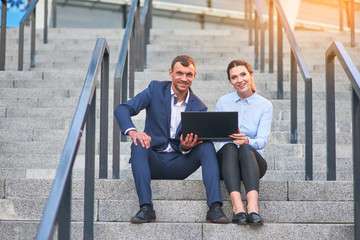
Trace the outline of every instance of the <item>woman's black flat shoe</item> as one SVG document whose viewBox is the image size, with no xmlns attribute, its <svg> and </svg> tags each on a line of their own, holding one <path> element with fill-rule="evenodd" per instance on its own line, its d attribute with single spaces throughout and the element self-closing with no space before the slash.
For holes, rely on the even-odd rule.
<svg viewBox="0 0 360 240">
<path fill-rule="evenodd" d="M 247 223 L 250 225 L 260 226 L 263 225 L 264 221 L 263 220 L 260 216 L 260 215 L 254 212 L 253 212 L 249 214 L 248 213 L 247 219 Z"/>
<path fill-rule="evenodd" d="M 239 225 L 243 225 L 247 224 L 247 216 L 245 212 L 240 212 L 236 214 L 235 213 L 232 221 L 232 222 Z"/>
</svg>

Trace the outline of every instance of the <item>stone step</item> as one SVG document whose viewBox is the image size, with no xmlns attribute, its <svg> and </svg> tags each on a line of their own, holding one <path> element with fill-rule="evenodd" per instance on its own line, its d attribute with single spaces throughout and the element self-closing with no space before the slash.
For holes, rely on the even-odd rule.
<svg viewBox="0 0 360 240">
<path fill-rule="evenodd" d="M 3 178 L 8 179 L 54 179 L 56 174 L 56 168 L 46 168 L 40 167 L 42 168 L 0 168 L 0 174 Z M 271 181 L 302 181 L 308 179 L 305 175 L 305 166 L 303 169 L 297 170 L 268 170 L 262 180 Z M 349 171 L 342 171 L 336 170 L 336 181 L 353 181 L 353 170 Z M 120 179 L 133 180 L 131 169 L 130 171 L 130 166 L 127 162 L 123 161 L 122 165 L 126 164 L 127 167 L 121 168 L 120 173 Z M 313 171 L 312 179 L 315 181 L 327 181 L 327 172 L 323 166 L 324 170 L 320 171 Z M 81 168 L 74 169 L 72 175 L 74 179 L 84 179 L 84 165 L 82 165 Z M 201 169 L 200 168 L 186 179 L 188 180 L 202 180 Z M 106 176 L 112 177 L 112 170 L 110 168 Z M 97 166 L 95 169 L 95 177 L 98 178 L 99 176 Z"/>
<path fill-rule="evenodd" d="M 353 201 L 280 201 L 263 201 L 259 200 L 259 208 L 264 221 L 269 223 L 273 222 L 294 223 L 353 223 Z M 189 223 L 198 222 L 205 222 L 207 207 L 205 200 L 192 200 L 154 200 L 154 205 L 157 215 L 157 221 L 162 222 L 185 222 Z M 47 199 L 28 199 L 24 200 L 20 199 L 0 199 L 0 208 L 5 210 L 0 212 L 0 219 L 7 221 L 18 220 L 26 221 L 35 220 L 41 220 L 43 210 L 46 204 Z M 102 200 L 96 199 L 94 206 L 95 215 L 100 222 L 128 222 L 133 215 L 138 211 L 138 204 L 137 200 Z M 72 200 L 72 221 L 83 221 L 83 200 Z M 231 218 L 232 214 L 231 205 L 229 201 L 224 201 L 223 207 L 225 214 Z M 316 209 L 316 215 L 314 212 L 308 209 Z"/>
<path fill-rule="evenodd" d="M 286 222 L 303 223 L 307 222 L 351 223 L 353 219 L 350 213 L 349 209 L 353 209 L 352 182 L 341 182 L 305 181 L 293 182 L 271 181 L 261 181 L 259 201 L 259 207 L 266 222 Z M 165 222 L 203 222 L 205 218 L 206 206 L 206 196 L 202 180 L 152 180 L 154 206 L 157 211 L 158 221 Z M 0 214 L 2 220 L 39 220 L 46 201 L 47 196 L 51 187 L 52 180 L 27 180 L 12 179 L 3 181 L 4 191 L 4 199 L 0 200 L 1 209 L 5 209 Z M 112 179 L 102 180 L 97 179 L 95 187 L 95 210 L 98 221 L 128 221 L 136 210 L 137 200 L 133 180 L 116 180 Z M 84 188 L 83 181 L 74 180 L 73 187 L 73 195 L 74 202 L 72 219 L 80 222 L 82 214 L 81 208 Z M 221 182 L 225 213 L 231 217 L 231 205 L 223 182 Z M 176 214 L 169 216 L 168 209 L 173 209 Z M 179 209 L 179 205 L 185 205 L 187 209 Z M 318 209 L 316 214 L 307 209 Z M 194 212 L 190 216 L 188 212 Z M 324 214 L 320 218 L 318 214 Z"/>
<path fill-rule="evenodd" d="M 259 207 L 266 224 L 275 223 L 337 223 L 353 224 L 353 217 L 350 213 L 353 207 L 351 182 L 273 182 L 261 181 Z M 157 213 L 157 222 L 177 222 L 190 223 L 204 222 L 207 209 L 204 189 L 202 181 L 153 180 L 152 183 L 154 206 Z M 6 180 L 2 186 L 4 186 L 4 199 L 0 199 L 0 208 L 5 210 L 0 212 L 0 218 L 4 221 L 29 221 L 40 220 L 42 213 L 51 184 L 50 180 Z M 137 201 L 133 182 L 129 180 L 96 180 L 95 200 L 94 209 L 97 222 L 128 222 L 137 210 Z M 73 187 L 72 221 L 82 221 L 83 211 L 83 181 L 74 180 Z M 221 183 L 224 201 L 223 211 L 231 218 L 231 205 L 226 192 L 225 185 Z M 316 214 L 310 209 L 318 209 Z M 169 208 L 174 212 L 169 215 Z"/>
<path fill-rule="evenodd" d="M 0 121 L 0 129 L 35 129 L 33 128 L 40 129 L 69 129 L 70 123 L 71 125 L 71 120 L 57 119 L 51 119 L 37 118 L 37 119 L 25 117 L 24 118 L 18 119 L 19 118 L 14 118 L 8 121 L 5 121 L 2 117 L 2 121 Z"/>
<path fill-rule="evenodd" d="M 10 79 L 0 80 L 0 87 L 6 89 L 11 88 L 18 89 L 16 88 L 27 89 L 42 89 L 46 90 L 49 89 L 62 91 L 64 89 L 76 89 L 80 92 L 84 83 L 84 79 L 68 79 L 58 80 L 52 79 L 44 80 Z M 232 85 L 226 79 L 210 80 L 205 80 L 198 77 L 193 83 L 192 88 L 195 92 L 209 95 L 216 93 L 221 96 L 227 93 L 235 91 Z M 260 94 L 268 94 L 271 92 L 277 92 L 277 81 L 269 81 L 261 77 L 256 82 L 256 86 Z M 335 85 L 335 90 L 339 97 L 343 95 L 348 96 L 349 101 L 351 98 L 351 89 L 350 82 L 340 82 Z M 318 82 L 314 82 L 313 87 L 313 92 L 315 100 L 322 96 L 325 98 L 325 88 L 324 83 Z M 136 93 L 141 91 L 147 87 L 151 80 L 135 79 L 135 91 Z M 300 81 L 298 84 L 298 93 L 299 97 L 304 95 L 304 86 Z M 290 82 L 284 82 L 284 93 L 289 94 Z M 111 93 L 113 92 L 113 79 L 110 78 L 111 84 L 109 91 Z M 8 95 L 3 97 L 12 97 L 17 98 L 22 96 L 20 93 L 19 96 L 15 95 Z M 166 78 L 157 78 L 160 80 L 169 80 Z M 108 95 L 113 98 L 113 93 Z M 32 96 L 36 98 L 40 96 Z"/>
<path fill-rule="evenodd" d="M 5 169 L 24 169 L 27 171 L 38 169 L 56 169 L 59 162 L 65 140 L 63 139 L 57 142 L 58 148 L 54 149 L 50 152 L 38 151 L 25 151 L 11 152 L 4 152 L 0 157 L 0 168 Z M 269 143 L 268 148 L 264 151 L 264 156 L 268 164 L 268 170 L 281 172 L 292 171 L 296 171 L 303 172 L 305 168 L 305 157 L 303 152 L 298 153 L 294 150 L 290 151 L 282 150 L 278 150 L 280 154 L 274 154 L 273 149 L 281 149 L 281 144 L 275 145 Z M 351 154 L 351 147 L 347 147 L 350 145 L 340 145 L 337 149 L 337 170 L 340 172 L 352 172 L 353 160 Z M 313 152 L 313 170 L 319 172 L 326 172 L 327 168 L 326 153 L 326 144 L 314 144 L 315 149 Z M 130 170 L 130 165 L 128 162 L 130 158 L 130 154 L 127 148 L 128 145 L 123 142 L 120 145 L 120 170 Z M 85 166 L 83 141 L 80 146 L 79 153 L 76 159 L 74 167 L 75 169 L 83 171 Z M 33 145 L 38 144 L 44 147 L 45 143 L 40 144 L 37 142 L 31 142 L 24 144 L 18 144 L 15 142 L 11 143 L 3 143 L 11 149 L 11 146 L 17 144 L 19 147 L 28 148 Z M 109 172 L 112 168 L 112 143 L 109 143 L 109 156 L 108 154 Z M 96 153 L 95 159 L 97 168 L 99 164 L 98 160 L 99 158 Z M 304 146 L 300 143 L 298 148 L 302 149 Z M 98 152 L 98 141 L 97 143 L 96 152 Z"/>
<path fill-rule="evenodd" d="M 317 201 L 332 202 L 343 201 L 345 202 L 353 200 L 353 185 L 352 181 L 277 181 L 272 181 L 260 180 L 260 190 L 259 201 L 278 201 L 282 202 L 287 201 L 308 201 L 312 200 Z M 205 189 L 202 180 L 152 180 L 153 200 L 206 200 Z M 46 199 L 50 191 L 53 180 L 41 179 L 0 179 L 0 193 L 3 199 Z M 99 200 L 127 200 L 131 199 L 136 200 L 136 192 L 133 180 L 107 179 L 95 179 L 95 198 Z M 72 199 L 83 199 L 84 181 L 74 179 L 72 183 L 73 190 Z M 223 181 L 221 181 L 221 189 L 224 200 L 230 201 Z"/>
<path fill-rule="evenodd" d="M 87 28 L 48 28 L 48 36 L 49 40 L 52 39 L 58 39 L 62 40 L 67 39 L 76 41 L 77 40 L 83 39 L 96 38 L 104 36 L 115 37 L 119 35 L 123 35 L 125 29 L 118 29 L 108 28 L 110 29 L 102 28 L 93 28 L 90 30 Z M 19 35 L 17 28 L 7 28 L 7 38 L 12 39 L 18 39 Z M 30 35 L 30 30 L 29 26 L 24 28 L 25 32 L 24 37 L 29 39 Z M 43 31 L 36 31 L 36 38 L 43 40 Z"/>
<path fill-rule="evenodd" d="M 68 98 L 73 97 L 79 97 L 81 92 L 81 88 L 77 89 L 69 88 L 66 89 L 53 87 L 53 88 L 5 88 L 0 88 L 0 95 L 4 98 L 10 98 L 14 96 L 21 96 L 21 98 L 30 98 L 35 96 L 47 98 L 58 97 Z"/>
<path fill-rule="evenodd" d="M 127 239 L 132 240 L 145 238 L 149 240 L 168 239 L 180 240 L 191 239 L 207 240 L 218 239 L 227 239 L 231 236 L 235 236 L 240 239 L 250 239 L 255 237 L 259 239 L 287 239 L 290 235 L 293 240 L 301 240 L 305 238 L 314 239 L 352 239 L 354 234 L 354 224 L 318 224 L 314 223 L 306 224 L 298 223 L 294 224 L 288 223 L 266 223 L 261 227 L 239 226 L 232 224 L 221 225 L 206 223 L 167 223 L 159 222 L 139 225 L 120 222 L 94 222 L 94 239 L 102 239 L 106 240 L 119 239 Z M 37 221 L 0 221 L 0 236 L 5 240 L 12 240 L 14 236 L 19 236 L 19 239 L 27 240 L 35 238 L 39 224 Z M 73 239 L 83 239 L 83 223 L 71 222 L 71 235 Z M 58 236 L 55 232 L 54 237 Z"/>
<path fill-rule="evenodd" d="M 53 81 L 58 80 L 65 81 L 84 81 L 86 73 L 86 70 L 81 70 L 70 72 L 63 72 L 54 70 L 49 70 L 39 71 L 35 69 L 32 71 L 4 71 L 0 72 L 0 80 L 5 82 L 10 81 L 37 81 Z M 170 66 L 170 62 L 167 67 L 159 71 L 148 71 L 146 68 L 144 72 L 135 72 L 135 80 L 138 84 L 144 80 L 146 85 L 152 80 L 171 80 L 167 71 Z M 228 84 L 226 71 L 226 67 L 221 71 L 210 71 L 204 72 L 198 71 L 194 82 L 195 85 L 199 81 L 218 81 L 218 84 Z M 266 82 L 273 83 L 277 83 L 277 73 L 261 73 L 257 70 L 254 71 L 255 82 L 260 84 Z M 313 90 L 316 91 L 318 86 L 325 90 L 325 72 L 316 72 L 312 73 L 313 81 Z M 344 77 L 344 73 L 340 72 L 335 72 L 336 76 L 336 86 L 340 86 L 349 84 L 349 80 Z M 285 71 L 284 74 L 284 78 L 285 90 L 290 78 L 289 72 Z M 297 76 L 298 80 L 298 89 L 304 86 L 300 72 Z M 113 79 L 111 75 L 109 79 Z M 338 88 L 334 89 L 338 91 Z M 224 80 L 220 82 L 219 80 Z"/>
</svg>

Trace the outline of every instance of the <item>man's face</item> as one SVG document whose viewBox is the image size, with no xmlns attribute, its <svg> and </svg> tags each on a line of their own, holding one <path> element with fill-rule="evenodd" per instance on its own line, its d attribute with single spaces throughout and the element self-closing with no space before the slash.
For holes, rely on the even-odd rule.
<svg viewBox="0 0 360 240">
<path fill-rule="evenodd" d="M 173 70 L 169 68 L 169 73 L 172 78 L 172 86 L 174 93 L 178 95 L 180 93 L 186 93 L 191 86 L 196 74 L 195 67 L 191 64 L 190 63 L 188 67 L 183 66 L 180 62 L 178 62 L 174 65 Z"/>
</svg>

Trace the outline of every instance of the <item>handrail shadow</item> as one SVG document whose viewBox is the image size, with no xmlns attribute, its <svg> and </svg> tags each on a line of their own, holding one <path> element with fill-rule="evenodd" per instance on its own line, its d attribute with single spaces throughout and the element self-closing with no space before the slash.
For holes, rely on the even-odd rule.
<svg viewBox="0 0 360 240">
<path fill-rule="evenodd" d="M 326 61 L 326 108 L 327 150 L 327 180 L 336 180 L 336 137 L 335 114 L 335 57 L 337 57 L 346 74 L 347 75 L 352 87 L 352 137 L 353 159 L 354 198 L 354 226 L 355 234 L 354 232 L 355 239 L 360 239 L 360 156 L 360 74 L 358 70 L 348 54 L 342 43 L 338 41 L 334 41 L 326 51 L 325 59 Z"/>
<path fill-rule="evenodd" d="M 38 232 L 36 239 L 50 239 L 54 231 L 55 225 L 58 222 L 58 235 L 59 239 L 70 239 L 71 205 L 71 200 L 72 170 L 83 132 L 84 127 L 86 124 L 85 154 L 84 209 L 84 239 L 93 239 L 94 209 L 94 180 L 95 158 L 95 152 L 96 88 L 96 80 L 98 73 L 101 67 L 101 78 L 100 82 L 101 86 L 100 107 L 100 138 L 103 143 L 100 147 L 100 159 L 105 155 L 107 159 L 108 131 L 108 107 L 109 85 L 109 49 L 105 39 L 98 39 L 96 43 L 85 79 L 83 87 L 74 116 L 63 151 L 53 184 Z"/>
</svg>

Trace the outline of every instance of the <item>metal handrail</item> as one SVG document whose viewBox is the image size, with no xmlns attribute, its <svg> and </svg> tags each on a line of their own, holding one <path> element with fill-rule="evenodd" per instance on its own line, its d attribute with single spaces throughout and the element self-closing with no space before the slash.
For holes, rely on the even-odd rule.
<svg viewBox="0 0 360 240">
<path fill-rule="evenodd" d="M 249 45 L 253 44 L 252 34 L 253 26 L 252 14 L 253 2 L 255 5 L 255 10 L 254 8 L 255 18 L 255 22 L 254 26 L 255 34 L 255 69 L 259 69 L 259 31 L 261 32 L 260 49 L 261 47 L 260 54 L 260 72 L 264 74 L 265 68 L 265 22 L 263 18 L 263 15 L 261 10 L 260 5 L 258 0 L 245 0 L 245 8 L 249 11 L 247 15 L 248 16 L 249 16 L 248 20 L 249 36 Z M 249 1 L 250 3 L 247 2 Z"/>
<path fill-rule="evenodd" d="M 119 56 L 114 76 L 114 109 L 122 102 L 127 101 L 128 91 L 130 98 L 134 96 L 134 80 L 135 70 L 142 70 L 146 65 L 146 44 L 149 40 L 149 30 L 151 26 L 152 12 L 152 0 L 145 1 L 143 9 L 142 19 L 146 21 L 141 24 L 139 14 L 140 4 L 140 0 L 132 0 L 132 2 L 128 14 L 128 18 Z M 120 129 L 114 116 L 113 121 L 113 175 L 112 177 L 117 179 L 120 178 Z M 144 37 L 146 40 L 141 40 L 141 34 L 145 34 Z M 127 139 L 122 136 L 122 142 Z M 140 27 L 144 25 L 144 28 Z"/>
<path fill-rule="evenodd" d="M 327 50 L 325 55 L 326 61 L 326 105 L 327 115 L 326 119 L 327 125 L 327 180 L 336 180 L 336 148 L 335 113 L 335 67 L 334 58 L 337 57 L 349 79 L 352 86 L 352 131 L 353 163 L 354 195 L 354 239 L 360 239 L 360 174 L 359 176 L 360 168 L 360 74 L 341 42 L 334 41 Z"/>
<path fill-rule="evenodd" d="M 25 21 L 29 20 L 30 15 L 31 16 L 30 23 L 31 27 L 31 31 L 30 62 L 30 66 L 31 68 L 35 67 L 35 36 L 36 8 L 36 4 L 40 1 L 38 0 L 33 0 L 22 18 L 19 23 L 19 39 L 18 60 L 18 70 L 21 71 L 23 70 L 23 61 L 24 39 L 24 31 Z M 45 0 L 44 15 L 44 36 L 43 43 L 47 43 L 47 12 L 48 0 Z"/>
<path fill-rule="evenodd" d="M 273 21 L 274 2 L 277 13 L 277 39 L 278 43 L 277 48 L 278 54 L 277 58 L 278 64 L 277 70 L 278 78 L 278 99 L 283 99 L 283 29 L 284 29 L 291 48 L 291 130 L 290 143 L 297 143 L 297 100 L 297 69 L 298 67 L 305 83 L 305 180 L 312 180 L 313 176 L 313 164 L 312 160 L 313 156 L 312 121 L 312 78 L 293 33 L 279 0 L 270 0 L 269 3 L 269 48 L 273 50 L 274 46 Z M 269 59 L 269 63 L 273 63 L 273 59 Z"/>
<path fill-rule="evenodd" d="M 1 26 L 0 45 L 0 71 L 6 70 L 5 69 L 5 61 L 6 43 L 6 26 L 7 8 L 7 0 L 1 0 L 2 7 L 1 10 Z"/>
<path fill-rule="evenodd" d="M 83 132 L 84 126 L 86 123 L 85 162 L 85 178 L 84 201 L 84 239 L 93 239 L 94 209 L 94 178 L 95 152 L 96 88 L 96 78 L 101 67 L 100 129 L 100 159 L 107 154 L 108 136 L 108 107 L 109 85 L 109 49 L 105 39 L 97 39 L 97 40 L 85 79 L 83 87 L 65 145 L 43 216 L 37 235 L 37 239 L 50 239 L 55 227 L 55 223 L 58 223 L 58 235 L 59 239 L 70 239 L 71 201 L 71 192 L 72 170 Z"/>
</svg>

